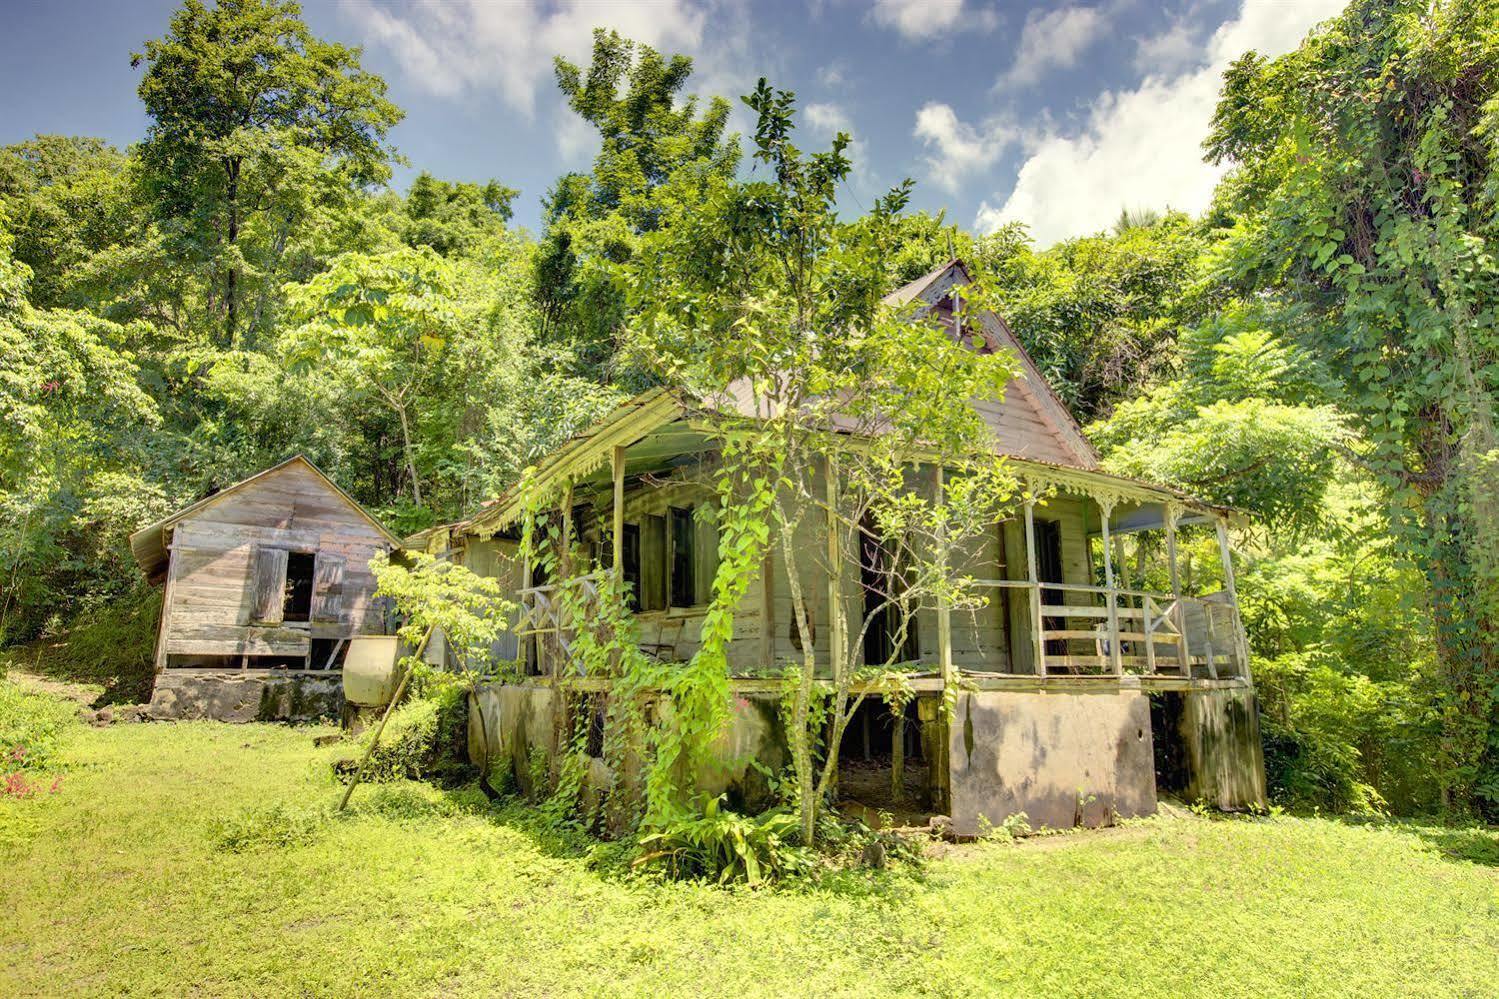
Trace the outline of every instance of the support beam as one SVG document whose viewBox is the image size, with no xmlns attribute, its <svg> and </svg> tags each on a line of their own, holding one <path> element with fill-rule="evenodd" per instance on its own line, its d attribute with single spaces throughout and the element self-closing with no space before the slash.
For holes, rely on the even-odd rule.
<svg viewBox="0 0 1499 999">
<path fill-rule="evenodd" d="M 1122 658 L 1120 646 L 1118 614 L 1118 599 L 1113 561 L 1110 525 L 1113 503 L 1108 501 L 1098 501 L 1101 517 L 1101 535 L 1105 573 L 1106 605 L 1108 616 L 1108 637 L 1111 663 L 1114 675 L 1123 675 Z"/>
<path fill-rule="evenodd" d="M 1045 643 L 1042 635 L 1043 625 L 1035 536 L 1034 513 L 1035 499 L 1027 497 L 1024 506 L 1024 520 L 1027 564 L 1036 672 L 1039 676 L 1047 675 L 1045 656 Z"/>
<path fill-rule="evenodd" d="M 950 602 L 944 592 L 938 601 L 937 612 L 939 668 L 945 690 L 952 683 L 954 676 L 952 649 L 951 618 Z M 945 503 L 945 473 L 942 465 L 936 465 L 935 470 L 935 493 L 939 507 Z M 939 526 L 939 543 L 942 547 L 943 575 L 947 576 L 946 549 L 947 534 L 944 520 Z"/>
<path fill-rule="evenodd" d="M 1178 651 L 1180 667 L 1183 676 L 1190 679 L 1192 673 L 1187 628 L 1187 616 L 1182 601 L 1182 590 L 1178 560 L 1177 543 L 1177 525 L 1181 515 L 1181 508 L 1173 503 L 1165 506 L 1165 522 L 1168 568 L 1171 592 L 1175 608 L 1176 623 L 1180 636 Z"/>
<path fill-rule="evenodd" d="M 571 578 L 573 571 L 572 559 L 573 549 L 572 543 L 574 527 L 573 523 L 574 487 L 570 479 L 563 492 L 562 505 L 562 524 L 561 547 L 559 554 L 560 577 L 564 580 Z"/>
<path fill-rule="evenodd" d="M 623 587 L 623 557 L 625 470 L 625 446 L 615 446 L 612 451 L 613 506 L 612 511 L 612 573 L 615 585 Z"/>
<path fill-rule="evenodd" d="M 1215 521 L 1217 535 L 1223 571 L 1224 588 L 1230 600 L 1236 650 L 1240 663 L 1242 674 L 1245 679 L 1251 679 L 1247 638 L 1240 615 L 1226 519 L 1218 517 Z"/>
</svg>

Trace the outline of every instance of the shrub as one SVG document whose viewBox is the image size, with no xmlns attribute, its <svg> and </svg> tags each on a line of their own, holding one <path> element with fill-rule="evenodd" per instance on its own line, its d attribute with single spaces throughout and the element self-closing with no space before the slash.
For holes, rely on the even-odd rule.
<svg viewBox="0 0 1499 999">
<path fill-rule="evenodd" d="M 657 866 L 676 878 L 705 878 L 722 884 L 739 880 L 754 885 L 807 871 L 815 858 L 811 850 L 797 844 L 799 819 L 792 811 L 778 808 L 755 816 L 745 816 L 721 807 L 721 798 L 709 801 L 701 815 L 683 814 L 671 817 L 661 829 L 643 836 L 639 842 L 644 852 L 635 862 L 636 867 Z"/>
<path fill-rule="evenodd" d="M 363 780 L 385 782 L 403 779 L 433 779 L 454 784 L 470 776 L 474 770 L 467 760 L 467 688 L 455 678 L 441 674 L 434 674 L 420 680 L 418 692 L 398 707 L 383 731 L 379 744 L 366 767 Z M 360 743 L 361 758 L 374 729 Z"/>
<path fill-rule="evenodd" d="M 209 827 L 210 838 L 216 849 L 237 853 L 259 848 L 280 848 L 306 843 L 315 839 L 332 816 L 326 806 L 311 808 L 292 808 L 279 803 L 271 806 L 244 808 L 230 817 L 212 820 Z"/>
<path fill-rule="evenodd" d="M 154 681 L 154 648 L 162 595 L 159 588 L 142 585 L 119 598 L 80 614 L 66 627 L 7 653 L 17 666 L 39 674 L 74 682 L 98 684 L 105 688 L 102 703 L 138 703 L 149 699 Z"/>
</svg>

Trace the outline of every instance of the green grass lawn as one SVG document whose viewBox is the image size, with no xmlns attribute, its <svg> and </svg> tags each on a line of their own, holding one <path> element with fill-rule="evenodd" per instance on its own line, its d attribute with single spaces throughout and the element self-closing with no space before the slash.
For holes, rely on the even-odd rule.
<svg viewBox="0 0 1499 999">
<path fill-rule="evenodd" d="M 188 723 L 69 729 L 58 750 L 65 776 L 59 793 L 0 804 L 0 996 L 79 994 L 264 995 L 680 994 L 1158 996 L 1495 996 L 1499 990 L 1499 843 L 1494 833 L 1286 818 L 1255 820 L 1158 819 L 1121 830 L 961 848 L 917 871 L 849 875 L 831 887 L 756 891 L 652 883 L 596 873 L 585 859 L 530 831 L 519 810 L 492 811 L 472 795 L 445 795 L 419 785 L 360 790 L 358 815 L 323 825 L 308 843 L 231 852 L 222 847 L 217 824 L 248 806 L 287 805 L 295 815 L 337 799 L 327 765 L 340 748 L 313 749 L 311 729 Z"/>
</svg>

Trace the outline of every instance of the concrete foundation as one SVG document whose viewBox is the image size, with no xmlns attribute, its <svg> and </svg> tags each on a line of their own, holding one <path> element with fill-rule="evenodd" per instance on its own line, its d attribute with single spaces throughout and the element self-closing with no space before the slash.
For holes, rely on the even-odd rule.
<svg viewBox="0 0 1499 999">
<path fill-rule="evenodd" d="M 932 808 L 950 812 L 955 834 L 974 837 L 1022 812 L 1031 828 L 1095 827 L 1156 812 L 1158 767 L 1168 760 L 1173 770 L 1168 790 L 1230 810 L 1264 805 L 1265 781 L 1254 696 L 1249 689 L 1190 690 L 1169 693 L 1171 709 L 1153 725 L 1150 697 L 1142 690 L 986 690 L 961 694 L 949 724 L 936 697 L 920 698 L 918 707 Z M 545 685 L 484 686 L 471 704 L 468 733 L 470 758 L 477 763 L 489 755 L 496 783 L 506 771 L 527 796 L 543 797 L 557 765 L 558 718 L 554 691 Z M 776 693 L 735 693 L 729 723 L 714 760 L 695 775 L 680 775 L 678 783 L 725 795 L 731 808 L 752 813 L 772 804 L 764 771 L 782 773 L 790 759 Z M 612 822 L 604 801 L 611 794 L 619 805 L 642 792 L 639 768 L 626 753 L 625 772 L 617 777 L 598 756 L 588 760 L 583 789 L 585 811 Z M 670 725 L 670 710 L 657 703 L 648 709 L 649 724 Z"/>
<path fill-rule="evenodd" d="M 949 736 L 952 819 L 955 834 L 972 837 L 1016 814 L 1024 813 L 1031 828 L 1063 828 L 1109 825 L 1117 818 L 1154 814 L 1156 803 L 1149 704 L 1142 693 L 1037 693 L 988 691 L 961 695 Z"/>
<path fill-rule="evenodd" d="M 309 722 L 322 719 L 338 719 L 344 705 L 341 677 L 337 672 L 328 675 L 284 674 L 232 671 L 213 672 L 165 670 L 158 674 L 146 716 L 155 720 L 185 720 L 202 719 L 229 722 L 273 721 Z"/>
<path fill-rule="evenodd" d="M 495 772 L 509 771 L 524 794 L 536 796 L 536 779 L 550 770 L 556 755 L 554 692 L 546 686 L 494 685 L 481 688 L 477 696 L 479 711 L 470 710 L 468 745 L 469 759 L 479 764 L 487 750 Z M 775 695 L 737 694 L 730 708 L 730 723 L 719 743 L 714 761 L 684 780 L 715 795 L 725 794 L 733 808 L 753 813 L 771 805 L 770 787 L 760 767 L 778 773 L 788 762 L 785 733 L 778 715 L 778 699 Z M 587 797 L 597 796 L 607 787 L 618 785 L 628 794 L 639 790 L 640 773 L 625 773 L 618 782 L 600 759 L 590 764 L 583 789 Z M 670 711 L 657 705 L 652 708 L 658 724 L 670 724 Z"/>
</svg>

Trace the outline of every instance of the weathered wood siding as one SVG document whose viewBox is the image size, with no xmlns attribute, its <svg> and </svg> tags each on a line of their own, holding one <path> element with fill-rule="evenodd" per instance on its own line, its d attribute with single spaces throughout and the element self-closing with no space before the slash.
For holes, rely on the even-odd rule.
<svg viewBox="0 0 1499 999">
<path fill-rule="evenodd" d="M 728 657 L 731 670 L 738 676 L 772 675 L 802 660 L 795 633 L 790 583 L 781 543 L 773 536 L 764 571 L 757 573 L 736 611 Z M 985 606 L 955 611 L 951 617 L 953 661 L 960 668 L 999 672 L 1034 672 L 1029 601 L 1025 592 L 984 589 Z M 697 598 L 693 607 L 661 607 L 648 597 L 637 616 L 640 644 L 657 648 L 666 657 L 686 660 L 699 649 L 699 633 L 716 559 L 703 557 L 718 537 L 712 523 L 694 519 L 699 564 L 695 570 Z M 665 559 L 659 536 L 669 509 L 718 504 L 715 494 L 700 482 L 684 480 L 631 488 L 625 494 L 625 523 L 641 528 L 642 591 L 657 594 L 667 585 L 661 574 Z M 811 642 L 818 662 L 828 664 L 828 583 L 823 571 L 828 535 L 820 513 L 804 517 L 793 542 L 806 577 L 801 585 L 812 622 Z M 977 579 L 1026 579 L 1027 571 L 1023 525 L 1018 517 L 999 523 L 967 547 L 954 570 Z M 1098 518 L 1083 497 L 1058 496 L 1036 505 L 1037 521 L 1056 520 L 1060 529 L 1064 582 L 1082 585 L 1093 583 L 1087 530 Z M 469 541 L 464 560 L 476 573 L 504 579 L 506 593 L 516 600 L 523 586 L 514 543 Z M 840 590 L 851 632 L 846 640 L 855 642 L 863 614 L 862 592 L 853 566 L 847 564 Z M 938 662 L 938 627 L 934 608 L 917 613 L 918 648 L 922 661 L 934 669 Z M 581 540 L 602 547 L 601 528 L 607 530 L 612 515 L 606 505 L 596 510 Z M 814 475 L 813 488 L 821 493 L 826 483 L 821 472 Z"/>
<path fill-rule="evenodd" d="M 166 656 L 307 656 L 312 638 L 335 638 L 382 631 L 383 622 L 373 602 L 375 582 L 368 565 L 374 554 L 390 549 L 386 538 L 307 467 L 295 463 L 232 492 L 176 524 L 172 537 L 168 588 L 164 602 L 159 666 Z M 257 546 L 315 552 L 319 557 L 313 598 L 313 620 L 303 627 L 262 625 L 257 610 L 256 590 Z"/>
</svg>

